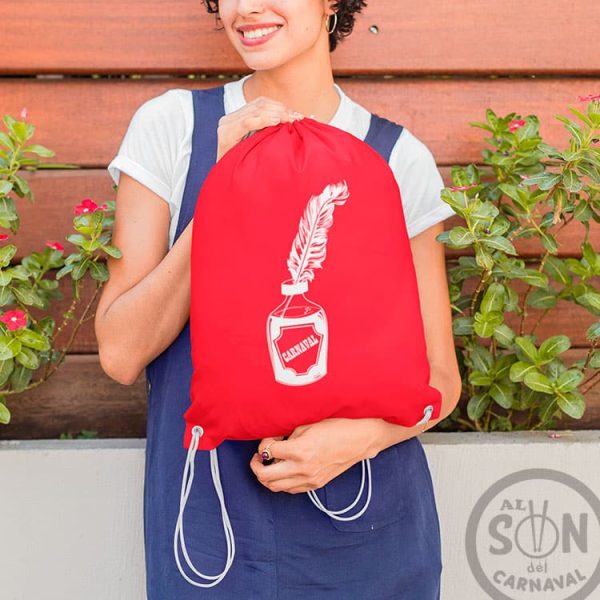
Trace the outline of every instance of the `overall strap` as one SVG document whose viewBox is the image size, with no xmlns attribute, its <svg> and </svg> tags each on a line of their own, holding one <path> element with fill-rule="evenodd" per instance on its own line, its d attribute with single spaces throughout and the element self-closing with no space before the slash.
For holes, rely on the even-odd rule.
<svg viewBox="0 0 600 600">
<path fill-rule="evenodd" d="M 370 145 L 374 149 L 389 163 L 391 152 L 395 144 L 403 129 L 403 126 L 371 112 L 370 126 L 364 141 Z"/>
<path fill-rule="evenodd" d="M 224 86 L 211 87 L 213 88 L 192 90 L 194 118 L 191 155 L 187 178 L 174 239 L 174 243 L 193 217 L 198 194 L 209 171 L 216 162 L 218 144 L 217 131 L 219 119 L 224 115 Z"/>
<path fill-rule="evenodd" d="M 218 121 L 224 113 L 224 85 L 211 88 L 192 90 L 193 106 L 193 127 L 190 162 L 173 242 L 173 245 L 193 217 L 199 192 L 208 173 L 216 161 L 218 141 L 217 136 Z M 185 374 L 191 379 L 191 360 L 189 356 L 190 338 L 188 321 L 174 342 L 147 365 L 145 371 L 147 380 L 150 385 L 157 377 L 163 378 L 168 369 L 170 355 L 177 355 L 180 370 L 186 370 Z M 184 373 L 180 371 L 180 377 L 184 378 Z"/>
</svg>

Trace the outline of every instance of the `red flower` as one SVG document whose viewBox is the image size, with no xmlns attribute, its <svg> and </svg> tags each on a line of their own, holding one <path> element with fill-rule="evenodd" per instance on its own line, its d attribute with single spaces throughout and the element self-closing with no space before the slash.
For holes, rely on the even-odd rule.
<svg viewBox="0 0 600 600">
<path fill-rule="evenodd" d="M 85 198 L 82 202 L 75 206 L 74 211 L 76 215 L 78 215 L 90 213 L 100 209 L 100 207 L 93 201 L 89 198 Z"/>
<path fill-rule="evenodd" d="M 518 119 L 520 120 L 512 120 L 509 125 L 509 131 L 512 133 L 522 126 L 526 125 L 526 121 L 522 119 Z"/>
<path fill-rule="evenodd" d="M 20 329 L 27 326 L 27 317 L 25 312 L 19 309 L 14 310 L 10 310 L 3 313 L 0 317 L 0 321 L 6 324 L 7 328 L 12 331 Z"/>
<path fill-rule="evenodd" d="M 0 241 L 4 241 L 4 240 L 8 239 L 9 235 L 7 234 L 0 234 Z"/>
<path fill-rule="evenodd" d="M 99 206 L 99 209 L 103 210 L 107 210 L 107 208 L 108 208 L 106 203 L 104 203 Z"/>
<path fill-rule="evenodd" d="M 28 112 L 26 107 L 23 107 L 20 113 L 20 118 L 24 120 L 25 119 L 27 118 Z"/>
<path fill-rule="evenodd" d="M 64 246 L 58 242 L 54 241 L 48 241 L 46 244 L 49 248 L 62 252 L 64 251 Z"/>
<path fill-rule="evenodd" d="M 450 189 L 453 191 L 462 191 L 470 189 L 480 184 L 474 183 L 469 185 L 463 186 L 450 186 Z"/>
<path fill-rule="evenodd" d="M 596 101 L 600 100 L 600 94 L 592 95 L 594 94 L 590 94 L 586 96 L 579 96 L 579 100 L 582 101 Z"/>
</svg>

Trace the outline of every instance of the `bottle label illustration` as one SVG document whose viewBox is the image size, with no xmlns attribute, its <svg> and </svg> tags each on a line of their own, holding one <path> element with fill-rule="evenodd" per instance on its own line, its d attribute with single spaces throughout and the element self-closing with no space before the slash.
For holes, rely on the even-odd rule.
<svg viewBox="0 0 600 600">
<path fill-rule="evenodd" d="M 344 205 L 349 195 L 345 180 L 334 184 L 328 184 L 320 195 L 310 197 L 299 224 L 298 232 L 294 239 L 287 263 L 291 278 L 281 282 L 281 290 L 284 300 L 268 315 L 266 331 L 268 348 L 275 379 L 279 383 L 290 385 L 305 385 L 315 382 L 327 374 L 328 327 L 324 308 L 305 297 L 309 282 L 314 279 L 314 269 L 321 268 L 325 258 L 328 231 L 333 222 L 333 213 L 336 205 Z"/>
</svg>

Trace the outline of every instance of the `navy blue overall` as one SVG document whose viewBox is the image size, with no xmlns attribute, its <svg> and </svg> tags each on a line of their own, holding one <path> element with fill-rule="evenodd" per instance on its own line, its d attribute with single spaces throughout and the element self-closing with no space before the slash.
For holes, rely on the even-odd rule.
<svg viewBox="0 0 600 600">
<path fill-rule="evenodd" d="M 222 581 L 210 588 L 198 588 L 185 581 L 176 565 L 173 548 L 173 535 L 178 515 L 183 472 L 187 450 L 183 447 L 184 413 L 190 405 L 189 391 L 192 373 L 189 320 L 174 342 L 147 365 L 148 399 L 144 494 L 144 528 L 147 598 L 151 600 L 439 600 L 442 567 L 439 523 L 430 471 L 421 442 L 416 436 L 383 450 L 371 462 L 372 495 L 366 511 L 357 520 L 339 521 L 317 509 L 307 493 L 273 493 L 258 481 L 248 465 L 261 440 L 225 440 L 218 448 L 218 463 L 224 496 L 235 540 L 235 560 Z M 226 561 L 227 550 L 219 501 L 212 484 L 209 450 L 196 452 L 194 481 L 185 510 L 185 541 L 191 562 L 204 574 L 221 574 Z M 191 158 L 174 241 L 192 219 L 199 190 L 217 155 L 217 121 L 224 113 L 223 86 L 193 91 L 194 123 Z M 330 511 L 348 506 L 355 498 L 361 482 L 361 461 L 316 491 L 321 500 Z M 366 141 L 387 160 L 402 127 L 373 113 Z"/>
</svg>

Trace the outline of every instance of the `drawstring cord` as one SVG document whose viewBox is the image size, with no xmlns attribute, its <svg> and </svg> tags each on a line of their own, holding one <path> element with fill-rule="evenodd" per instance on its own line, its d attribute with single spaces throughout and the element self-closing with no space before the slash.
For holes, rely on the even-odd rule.
<svg viewBox="0 0 600 600">
<path fill-rule="evenodd" d="M 318 496 L 315 490 L 310 490 L 306 492 L 315 506 L 320 510 L 336 520 L 345 521 L 354 520 L 363 514 L 368 507 L 371 497 L 372 486 L 371 477 L 371 470 L 370 459 L 362 459 L 362 470 L 361 485 L 358 493 L 354 501 L 346 508 L 334 511 L 331 511 L 324 506 Z M 359 500 L 363 492 L 365 481 L 365 464 L 368 478 L 368 487 L 367 498 L 364 506 L 359 512 L 352 516 L 348 517 L 342 517 L 338 516 L 353 508 Z M 424 410 L 424 416 L 415 425 L 421 425 L 425 423 L 430 419 L 433 409 L 433 405 L 427 405 Z"/>
<path fill-rule="evenodd" d="M 194 458 L 199 444 L 199 440 L 204 432 L 202 426 L 196 425 L 192 428 L 192 438 L 188 449 L 182 482 L 180 500 L 180 507 L 174 535 L 174 553 L 178 568 L 183 577 L 192 585 L 200 587 L 211 587 L 220 583 L 231 567 L 235 556 L 235 542 L 232 528 L 225 504 L 218 465 L 217 448 L 210 450 L 210 460 L 213 483 L 220 503 L 224 530 L 227 544 L 227 557 L 225 569 L 218 575 L 206 575 L 197 570 L 192 564 L 188 554 L 184 539 L 183 518 L 184 509 L 191 490 L 194 474 Z M 314 489 L 306 492 L 315 506 L 320 510 L 336 520 L 345 521 L 354 520 L 364 513 L 370 503 L 372 487 L 370 458 L 361 460 L 362 472 L 360 489 L 354 501 L 346 508 L 333 511 L 326 508 L 322 503 Z M 194 581 L 186 574 L 181 566 L 178 549 L 178 542 L 180 540 L 186 563 L 197 576 L 213 581 L 210 583 L 203 583 Z M 338 516 L 355 507 L 361 496 L 365 485 L 365 466 L 368 480 L 367 498 L 364 507 L 355 515 L 348 517 Z M 424 424 L 429 420 L 433 411 L 433 406 L 429 405 L 424 408 L 424 416 L 416 425 Z"/>
<path fill-rule="evenodd" d="M 225 569 L 218 575 L 206 575 L 197 570 L 192 564 L 188 554 L 184 539 L 183 518 L 184 509 L 191 490 L 194 474 L 194 459 L 200 439 L 204 432 L 201 426 L 196 425 L 192 429 L 192 438 L 187 454 L 181 489 L 179 514 L 176 525 L 174 539 L 174 553 L 178 568 L 183 577 L 192 585 L 200 587 L 211 587 L 217 585 L 225 577 L 233 562 L 235 554 L 235 542 L 233 532 L 224 501 L 224 496 L 219 473 L 217 451 L 216 447 L 210 451 L 211 470 L 213 482 L 221 507 L 222 518 L 227 545 L 227 559 Z M 183 570 L 180 562 L 178 548 L 178 540 L 180 541 L 186 562 L 192 571 L 200 577 L 213 581 L 209 583 L 203 583 L 192 580 Z M 189 471 L 189 480 L 186 484 L 188 473 Z"/>
<path fill-rule="evenodd" d="M 336 520 L 345 521 L 353 520 L 362 515 L 367 508 L 370 502 L 372 485 L 371 484 L 371 472 L 370 459 L 365 459 L 361 461 L 362 465 L 362 472 L 361 485 L 358 493 L 353 503 L 344 509 L 333 511 L 328 510 L 322 503 L 318 497 L 315 490 L 310 490 L 306 492 L 309 496 L 315 506 Z M 364 506 L 359 512 L 352 516 L 348 517 L 340 517 L 338 515 L 348 511 L 356 505 L 362 494 L 365 482 L 365 463 L 368 476 L 368 489 L 367 498 Z"/>
</svg>

